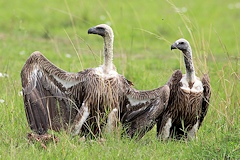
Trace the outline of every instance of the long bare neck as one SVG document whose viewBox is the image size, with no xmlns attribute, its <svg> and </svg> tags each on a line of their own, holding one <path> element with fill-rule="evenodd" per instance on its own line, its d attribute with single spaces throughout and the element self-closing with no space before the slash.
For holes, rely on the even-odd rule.
<svg viewBox="0 0 240 160">
<path fill-rule="evenodd" d="M 113 58 L 113 37 L 106 36 L 105 38 L 104 36 L 104 62 L 103 66 L 104 70 L 104 73 L 108 73 L 112 68 L 113 70 L 113 62 L 112 64 Z"/>
<path fill-rule="evenodd" d="M 187 50 L 183 51 L 184 56 L 184 60 L 186 69 L 186 78 L 189 84 L 190 83 L 194 83 L 195 81 L 195 72 L 193 63 L 192 58 L 192 51 L 190 45 Z"/>
</svg>

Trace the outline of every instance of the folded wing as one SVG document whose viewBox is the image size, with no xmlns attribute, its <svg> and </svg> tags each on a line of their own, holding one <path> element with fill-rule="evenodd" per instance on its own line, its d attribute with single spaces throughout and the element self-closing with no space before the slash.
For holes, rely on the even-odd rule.
<svg viewBox="0 0 240 160">
<path fill-rule="evenodd" d="M 208 75 L 209 74 L 204 74 L 203 79 L 202 77 L 203 91 L 202 107 L 202 111 L 201 114 L 199 118 L 200 123 L 199 126 L 200 127 L 203 121 L 205 116 L 206 116 L 208 109 L 210 101 L 211 94 L 210 83 L 210 79 Z"/>
</svg>

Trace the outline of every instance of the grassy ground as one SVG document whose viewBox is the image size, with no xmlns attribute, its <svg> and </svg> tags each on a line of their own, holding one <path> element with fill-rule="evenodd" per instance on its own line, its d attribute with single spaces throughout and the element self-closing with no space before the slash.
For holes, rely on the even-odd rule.
<svg viewBox="0 0 240 160">
<path fill-rule="evenodd" d="M 69 0 L 61 1 L 55 0 L 50 2 L 23 0 L 14 2 L 6 1 L 0 1 L 1 8 L 0 13 L 1 20 L 0 25 L 0 74 L 0 97 L 0 159 L 240 159 L 240 109 L 240 83 L 239 40 L 240 34 L 238 30 L 240 26 L 239 15 L 239 4 L 233 0 L 226 1 L 218 0 L 203 2 L 199 0 L 193 1 L 180 0 L 168 1 L 145 1 L 141 0 L 129 1 L 125 0 L 119 1 L 94 1 L 82 0 L 77 1 Z M 60 139 L 59 144 L 49 143 L 46 151 L 38 144 L 29 144 L 25 136 L 30 130 L 27 124 L 21 95 L 19 94 L 21 90 L 20 71 L 28 56 L 35 50 L 39 50 L 56 65 L 66 70 L 74 72 L 90 67 L 95 67 L 101 64 L 102 38 L 92 35 L 87 35 L 87 30 L 91 27 L 101 23 L 111 24 L 115 34 L 114 61 L 118 71 L 134 83 L 137 89 L 152 89 L 162 85 L 167 81 L 175 69 L 184 69 L 182 56 L 179 51 L 170 51 L 170 45 L 176 40 L 181 37 L 188 39 L 192 45 L 195 66 L 198 76 L 208 72 L 211 78 L 212 96 L 209 111 L 202 127 L 198 133 L 198 140 L 190 142 L 179 141 L 159 142 L 155 140 L 155 128 L 141 140 L 137 142 L 123 138 L 107 136 L 105 143 L 99 140 L 82 142 L 78 137 L 72 138 L 63 132 L 57 134 Z"/>
</svg>

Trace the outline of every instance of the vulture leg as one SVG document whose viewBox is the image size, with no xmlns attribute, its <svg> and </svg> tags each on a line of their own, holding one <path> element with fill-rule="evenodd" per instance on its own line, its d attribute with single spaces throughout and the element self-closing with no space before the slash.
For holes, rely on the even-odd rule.
<svg viewBox="0 0 240 160">
<path fill-rule="evenodd" d="M 170 118 L 164 117 L 163 121 L 160 123 L 158 121 L 157 128 L 157 137 L 163 140 L 165 140 L 169 138 L 170 136 L 170 129 L 172 126 L 172 119 Z"/>
<path fill-rule="evenodd" d="M 73 136 L 78 135 L 84 123 L 88 117 L 90 113 L 89 107 L 84 103 L 83 103 L 81 107 L 74 120 L 73 125 L 72 131 L 71 131 Z"/>
<path fill-rule="evenodd" d="M 197 123 L 193 126 L 191 130 L 188 131 L 187 137 L 189 140 L 193 140 L 196 136 L 197 130 L 198 132 L 199 125 L 199 121 L 197 121 Z"/>
<path fill-rule="evenodd" d="M 119 122 L 118 115 L 118 109 L 115 108 L 109 113 L 106 127 L 106 131 L 109 133 L 112 133 L 115 129 L 116 131 L 118 120 Z"/>
</svg>

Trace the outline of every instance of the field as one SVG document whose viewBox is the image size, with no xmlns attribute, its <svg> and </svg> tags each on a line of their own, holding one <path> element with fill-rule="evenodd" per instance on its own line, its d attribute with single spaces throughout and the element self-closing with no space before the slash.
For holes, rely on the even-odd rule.
<svg viewBox="0 0 240 160">
<path fill-rule="evenodd" d="M 22 0 L 13 2 L 7 1 L 1 1 L 0 20 L 0 133 L 0 159 L 140 159 L 240 159 L 240 53 L 240 31 L 240 3 L 235 0 L 225 1 L 221 0 L 203 1 L 176 0 L 170 1 L 165 0 L 155 1 L 134 0 L 110 1 L 96 0 L 92 1 L 86 0 L 68 0 L 63 1 L 57 0 L 43 2 L 39 1 Z M 119 73 L 134 83 L 136 89 L 153 89 L 166 83 L 174 70 L 180 69 L 184 72 L 183 56 L 178 50 L 171 51 L 170 46 L 176 40 L 182 37 L 190 41 L 193 51 L 193 58 L 197 75 L 201 77 L 203 73 L 208 73 L 211 79 L 212 95 L 208 113 L 198 133 L 198 139 L 193 141 L 171 141 L 163 142 L 157 141 L 155 128 L 139 141 L 132 140 L 115 136 L 106 135 L 106 141 L 96 140 L 92 141 L 88 140 L 83 142 L 79 137 L 72 137 L 63 132 L 55 133 L 60 139 L 59 143 L 49 143 L 46 150 L 38 143 L 28 143 L 26 136 L 30 132 L 25 115 L 21 90 L 20 71 L 30 54 L 34 51 L 39 50 L 53 63 L 64 70 L 75 72 L 86 68 L 99 66 L 102 62 L 102 53 L 103 41 L 101 37 L 87 34 L 87 30 L 91 27 L 103 23 L 110 24 L 115 33 L 114 46 L 114 63 Z"/>
</svg>

